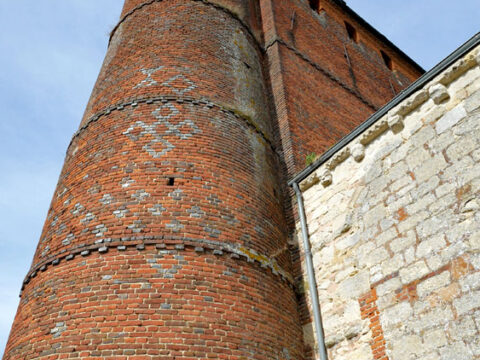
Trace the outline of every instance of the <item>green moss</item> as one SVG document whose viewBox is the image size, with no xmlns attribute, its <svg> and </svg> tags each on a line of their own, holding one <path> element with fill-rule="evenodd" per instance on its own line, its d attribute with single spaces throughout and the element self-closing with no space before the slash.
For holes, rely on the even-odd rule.
<svg viewBox="0 0 480 360">
<path fill-rule="evenodd" d="M 312 164 L 315 160 L 317 156 L 316 153 L 313 152 L 309 154 L 305 157 L 305 165 L 308 166 Z"/>
</svg>

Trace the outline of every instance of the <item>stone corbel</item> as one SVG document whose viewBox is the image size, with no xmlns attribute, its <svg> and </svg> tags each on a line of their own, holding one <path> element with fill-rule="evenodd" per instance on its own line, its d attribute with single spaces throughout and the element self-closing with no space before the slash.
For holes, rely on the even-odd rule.
<svg viewBox="0 0 480 360">
<path fill-rule="evenodd" d="M 354 145 L 353 145 L 351 150 L 351 154 L 354 159 L 356 162 L 360 162 L 364 159 L 365 155 L 365 148 L 362 144 L 358 143 Z"/>
<path fill-rule="evenodd" d="M 429 93 L 431 98 L 434 102 L 437 105 L 449 99 L 451 97 L 450 96 L 447 89 L 443 84 L 438 83 L 433 85 L 429 88 Z"/>
<path fill-rule="evenodd" d="M 399 115 L 395 115 L 391 116 L 388 116 L 388 125 L 394 134 L 397 134 L 401 132 L 404 128 L 404 126 L 403 117 Z"/>
</svg>

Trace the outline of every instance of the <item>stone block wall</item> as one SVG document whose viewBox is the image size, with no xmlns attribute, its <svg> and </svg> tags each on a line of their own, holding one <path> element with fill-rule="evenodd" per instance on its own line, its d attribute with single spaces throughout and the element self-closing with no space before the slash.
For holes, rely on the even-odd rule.
<svg viewBox="0 0 480 360">
<path fill-rule="evenodd" d="M 356 359 L 480 359 L 480 198 L 480 56 L 477 48 L 459 60 L 421 89 L 395 107 L 301 183 L 304 199 L 328 350 L 331 360 Z M 311 326 L 304 326 L 307 341 L 313 342 Z"/>
</svg>

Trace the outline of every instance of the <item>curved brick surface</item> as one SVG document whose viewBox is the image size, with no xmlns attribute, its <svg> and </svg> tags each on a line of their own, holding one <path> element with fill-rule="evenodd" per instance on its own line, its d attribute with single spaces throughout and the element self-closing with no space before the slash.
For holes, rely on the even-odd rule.
<svg viewBox="0 0 480 360">
<path fill-rule="evenodd" d="M 110 47 L 86 111 L 83 124 L 95 113 L 114 103 L 122 102 L 135 97 L 161 94 L 209 99 L 233 109 L 254 122 L 267 136 L 271 137 L 271 129 L 265 97 L 266 92 L 261 67 L 260 50 L 256 41 L 243 24 L 230 14 L 208 3 L 189 0 L 165 0 L 144 6 L 135 11 L 121 23 L 111 40 Z"/>
<path fill-rule="evenodd" d="M 104 64 L 79 130 L 72 140 L 34 259 L 22 292 L 22 299 L 6 350 L 4 359 L 30 358 L 45 359 L 75 358 L 142 359 L 157 356 L 167 359 L 195 359 L 213 357 L 228 359 L 302 359 L 301 332 L 294 293 L 288 280 L 291 270 L 277 174 L 278 167 L 271 141 L 272 132 L 258 46 L 245 27 L 235 16 L 203 1 L 172 1 L 148 3 L 124 19 L 115 32 Z M 127 1 L 126 8 L 139 2 Z"/>
<path fill-rule="evenodd" d="M 130 250 L 123 252 L 113 250 L 104 255 L 96 253 L 84 258 L 80 256 L 46 271 L 32 280 L 22 298 L 4 359 L 50 359 L 73 358 L 122 359 L 145 359 L 153 357 L 164 359 L 200 359 L 211 358 L 234 359 L 284 359 L 286 353 L 292 359 L 300 359 L 301 355 L 296 346 L 298 325 L 290 315 L 296 301 L 292 291 L 275 276 L 245 262 L 207 254 L 199 255 L 192 251 L 159 250 L 148 247 L 144 251 Z"/>
<path fill-rule="evenodd" d="M 209 105 L 168 101 L 127 107 L 111 112 L 83 129 L 71 144 L 35 257 L 34 266 L 54 255 L 97 242 L 142 236 L 162 236 L 167 239 L 184 238 L 213 240 L 250 248 L 268 256 L 275 256 L 285 243 L 280 203 L 276 196 L 278 186 L 273 175 L 275 168 L 272 151 L 263 138 L 242 119 Z M 281 265 L 288 268 L 288 259 L 279 255 Z"/>
</svg>

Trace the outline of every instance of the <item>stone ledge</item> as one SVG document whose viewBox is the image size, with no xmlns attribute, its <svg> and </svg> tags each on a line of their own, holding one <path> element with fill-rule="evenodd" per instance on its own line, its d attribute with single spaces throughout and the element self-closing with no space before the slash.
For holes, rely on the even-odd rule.
<svg viewBox="0 0 480 360">
<path fill-rule="evenodd" d="M 185 238 L 168 238 L 161 236 L 141 236 L 137 237 L 116 239 L 104 239 L 88 246 L 79 247 L 68 250 L 64 250 L 50 257 L 46 260 L 33 266 L 23 282 L 20 297 L 24 288 L 31 280 L 37 276 L 39 271 L 44 272 L 51 266 L 58 266 L 62 260 L 69 261 L 73 260 L 77 256 L 86 257 L 95 253 L 105 254 L 111 249 L 115 249 L 119 251 L 126 251 L 129 247 L 138 251 L 143 251 L 148 247 L 152 247 L 158 250 L 168 250 L 185 251 L 190 250 L 198 255 L 209 252 L 217 256 L 229 255 L 233 259 L 237 259 L 256 264 L 262 268 L 269 269 L 273 274 L 278 276 L 290 286 L 294 287 L 294 280 L 292 275 L 278 265 L 275 259 L 259 253 L 253 249 L 242 246 L 238 244 L 218 242 L 217 241 Z"/>
<path fill-rule="evenodd" d="M 448 90 L 448 85 L 470 70 L 480 65 L 480 48 L 476 47 L 462 58 L 445 70 L 422 89 L 413 94 L 391 110 L 384 116 L 358 136 L 354 141 L 347 145 L 336 153 L 331 160 L 315 171 L 299 184 L 302 191 L 305 191 L 319 182 L 325 187 L 330 185 L 333 181 L 332 174 L 336 167 L 352 156 L 356 162 L 360 162 L 365 158 L 365 153 L 368 149 L 368 145 L 388 131 L 391 130 L 393 134 L 400 135 L 404 127 L 404 119 L 409 115 L 431 99 L 436 108 L 450 100 L 449 106 L 441 108 L 442 112 L 436 119 L 440 119 L 445 114 L 449 112 L 461 99 L 451 99 L 451 95 Z M 328 181 L 320 181 L 326 176 L 328 177 Z M 324 174 L 328 170 L 328 175 Z"/>
</svg>

